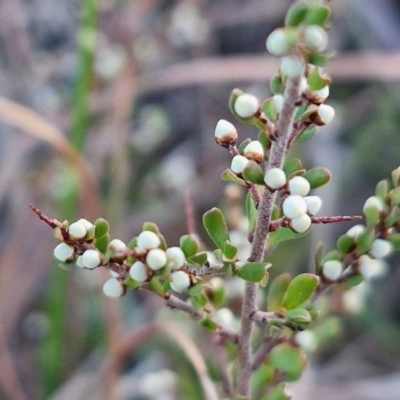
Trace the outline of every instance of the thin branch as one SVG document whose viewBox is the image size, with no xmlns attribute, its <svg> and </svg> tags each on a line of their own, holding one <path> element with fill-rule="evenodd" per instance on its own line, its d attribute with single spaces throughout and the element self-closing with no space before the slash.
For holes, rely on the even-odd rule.
<svg viewBox="0 0 400 400">
<path fill-rule="evenodd" d="M 249 316 L 256 308 L 256 301 L 258 288 L 258 284 L 254 283 L 246 282 L 244 300 L 242 305 L 241 324 L 242 328 L 241 333 L 241 339 L 239 353 L 239 360 L 240 370 L 238 386 L 238 394 L 246 398 L 249 398 L 250 386 L 250 380 L 252 372 L 251 365 L 251 339 L 254 323 Z M 282 111 L 276 125 L 276 140 L 272 142 L 268 168 L 276 167 L 281 169 L 284 162 L 290 134 L 292 130 L 293 120 L 299 95 L 299 89 L 301 77 L 291 79 L 287 79 L 284 96 L 285 100 Z M 263 194 L 259 208 L 259 212 L 256 230 L 252 244 L 252 250 L 248 261 L 262 261 L 264 257 L 265 247 L 266 242 L 269 232 L 269 227 L 271 219 L 271 215 L 276 196 L 276 192 L 272 193 L 266 189 Z"/>
<path fill-rule="evenodd" d="M 255 371 L 259 368 L 264 361 L 267 356 L 274 347 L 285 340 L 283 337 L 268 337 L 264 338 L 263 343 L 257 352 L 254 356 L 253 362 L 252 365 L 252 370 Z"/>
<path fill-rule="evenodd" d="M 223 269 L 224 265 L 210 265 L 208 261 L 205 264 L 201 266 L 185 265 L 182 269 L 187 272 L 195 276 L 216 275 L 223 275 L 224 273 Z"/>
</svg>

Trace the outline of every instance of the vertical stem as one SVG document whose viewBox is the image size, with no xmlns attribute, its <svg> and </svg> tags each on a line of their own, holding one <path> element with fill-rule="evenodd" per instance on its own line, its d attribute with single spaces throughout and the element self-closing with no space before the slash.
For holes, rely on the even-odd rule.
<svg viewBox="0 0 400 400">
<path fill-rule="evenodd" d="M 259 284 L 255 283 L 246 282 L 244 298 L 242 306 L 241 323 L 241 337 L 239 351 L 239 358 L 240 372 L 238 386 L 238 394 L 246 398 L 250 397 L 250 381 L 252 373 L 251 362 L 251 340 L 254 323 L 249 317 L 251 312 L 256 309 L 256 303 L 258 288 Z M 268 169 L 273 167 L 282 168 L 284 162 L 295 113 L 296 104 L 299 94 L 300 77 L 288 79 L 286 84 L 284 96 L 285 100 L 283 108 L 276 125 L 276 141 L 272 143 L 269 162 Z M 272 209 L 276 198 L 276 193 L 265 189 L 260 204 L 257 225 L 252 245 L 252 250 L 248 261 L 262 261 L 264 257 L 265 247 L 266 241 L 268 237 Z"/>
</svg>

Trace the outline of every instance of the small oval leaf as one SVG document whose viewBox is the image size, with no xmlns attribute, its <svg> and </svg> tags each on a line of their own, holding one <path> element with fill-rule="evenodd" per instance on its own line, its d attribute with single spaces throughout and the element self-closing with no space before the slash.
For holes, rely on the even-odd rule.
<svg viewBox="0 0 400 400">
<path fill-rule="evenodd" d="M 331 172 L 327 169 L 322 167 L 318 167 L 309 170 L 302 176 L 309 181 L 312 190 L 313 189 L 314 189 L 324 185 L 328 183 L 331 179 Z"/>
<path fill-rule="evenodd" d="M 247 281 L 252 282 L 258 282 L 262 280 L 266 271 L 267 263 L 263 262 L 250 262 L 245 264 L 238 270 L 237 275 L 241 278 Z"/>
<path fill-rule="evenodd" d="M 287 273 L 278 276 L 273 280 L 270 287 L 268 291 L 267 302 L 267 307 L 268 311 L 272 311 L 279 312 L 282 308 L 282 304 L 283 298 L 290 283 L 291 279 L 290 275 Z"/>
<path fill-rule="evenodd" d="M 283 298 L 282 305 L 287 309 L 292 309 L 298 307 L 308 300 L 313 294 L 317 288 L 319 283 L 319 277 L 315 275 L 308 273 L 304 273 L 295 277 L 290 283 Z"/>
<path fill-rule="evenodd" d="M 203 214 L 203 223 L 206 230 L 208 234 L 219 249 L 223 250 L 225 242 L 229 240 L 229 235 L 227 225 L 225 219 L 221 210 L 215 207 Z"/>
</svg>

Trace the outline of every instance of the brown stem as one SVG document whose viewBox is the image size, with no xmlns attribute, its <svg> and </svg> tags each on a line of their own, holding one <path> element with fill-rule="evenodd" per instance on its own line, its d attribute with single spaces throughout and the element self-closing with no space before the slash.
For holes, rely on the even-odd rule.
<svg viewBox="0 0 400 400">
<path fill-rule="evenodd" d="M 254 323 L 250 317 L 251 313 L 256 309 L 256 301 L 258 288 L 258 284 L 254 283 L 246 282 L 244 298 L 242 306 L 241 321 L 241 335 L 239 353 L 239 361 L 240 369 L 238 385 L 238 394 L 249 399 L 250 391 L 250 379 L 252 374 L 251 361 L 251 339 Z M 299 88 L 301 77 L 291 79 L 287 79 L 284 96 L 285 100 L 283 108 L 276 125 L 276 140 L 272 143 L 268 168 L 276 167 L 282 169 L 286 153 L 289 139 L 292 128 L 296 105 L 299 95 Z M 275 200 L 276 192 L 272 193 L 266 189 L 263 194 L 259 207 L 257 226 L 252 244 L 252 250 L 248 261 L 262 261 L 264 257 L 265 246 L 269 231 L 269 227 L 271 219 L 271 214 Z"/>
</svg>

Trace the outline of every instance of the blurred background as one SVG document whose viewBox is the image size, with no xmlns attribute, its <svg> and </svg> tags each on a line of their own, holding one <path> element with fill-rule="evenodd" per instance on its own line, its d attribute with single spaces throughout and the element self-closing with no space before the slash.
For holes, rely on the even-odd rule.
<svg viewBox="0 0 400 400">
<path fill-rule="evenodd" d="M 213 137 L 216 121 L 222 117 L 234 122 L 227 105 L 230 92 L 235 86 L 264 98 L 270 97 L 269 80 L 276 72 L 280 62 L 265 52 L 265 38 L 275 28 L 282 25 L 290 0 L 146 0 L 2 0 L 0 7 L 0 399 L 203 399 L 197 374 L 201 358 L 186 337 L 193 336 L 214 378 L 218 379 L 217 367 L 211 357 L 219 350 L 207 335 L 179 313 L 166 310 L 161 303 L 142 294 L 131 293 L 119 300 L 107 301 L 100 291 L 106 276 L 102 273 L 59 267 L 51 257 L 56 242 L 49 228 L 27 208 L 30 202 L 52 218 L 74 220 L 83 217 L 93 221 L 102 215 L 110 222 L 112 237 L 128 241 L 140 231 L 143 221 L 155 221 L 172 246 L 187 232 L 185 206 L 192 204 L 200 237 L 205 238 L 200 223 L 201 214 L 211 207 L 224 204 L 225 183 L 218 178 L 231 161 L 228 152 L 215 145 Z M 375 184 L 400 165 L 400 3 L 394 0 L 349 0 L 331 2 L 334 13 L 329 46 L 336 54 L 327 68 L 333 79 L 329 103 L 335 107 L 337 116 L 331 125 L 322 129 L 310 144 L 296 145 L 292 154 L 303 158 L 305 166 L 327 166 L 334 174 L 331 184 L 319 192 L 324 202 L 323 215 L 360 214 L 364 200 L 373 193 Z M 295 388 L 295 399 L 397 399 L 400 388 L 400 282 L 399 258 L 391 257 L 389 275 L 370 285 L 367 291 L 353 302 L 353 309 L 342 320 L 340 334 L 320 348 L 310 362 L 304 378 Z M 274 265 L 297 272 L 309 270 L 318 238 L 326 243 L 325 250 L 334 249 L 336 238 L 352 225 L 344 225 L 316 227 L 306 239 L 285 245 L 274 253 Z M 239 137 L 255 139 L 258 133 L 237 122 Z"/>
</svg>

